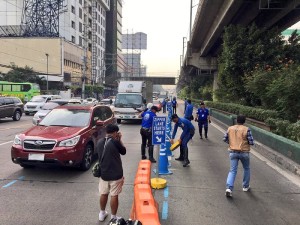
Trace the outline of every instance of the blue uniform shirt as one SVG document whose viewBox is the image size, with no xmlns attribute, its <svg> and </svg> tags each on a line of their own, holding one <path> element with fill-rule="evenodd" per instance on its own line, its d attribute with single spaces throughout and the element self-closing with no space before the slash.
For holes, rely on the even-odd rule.
<svg viewBox="0 0 300 225">
<path fill-rule="evenodd" d="M 192 116 L 193 112 L 193 105 L 192 104 L 188 104 L 185 111 L 184 118 L 188 119 Z"/>
<path fill-rule="evenodd" d="M 150 110 L 146 111 L 141 114 L 142 118 L 142 127 L 145 128 L 152 128 L 153 117 L 157 116 L 156 115 L 155 113 Z"/>
<path fill-rule="evenodd" d="M 177 101 L 176 100 L 172 100 L 172 106 L 175 107 L 177 106 Z"/>
<path fill-rule="evenodd" d="M 195 130 L 195 129 L 192 123 L 188 120 L 184 118 L 179 118 L 177 123 L 175 124 L 172 136 L 172 139 L 174 139 L 176 135 L 178 127 L 181 127 L 183 131 L 180 137 L 181 140 L 183 140 L 184 136 L 187 136 L 185 135 L 190 134 L 190 130 L 192 129 Z"/>
<path fill-rule="evenodd" d="M 198 114 L 198 121 L 207 121 L 208 116 L 209 114 L 209 110 L 205 108 L 204 109 L 200 108 L 199 107 L 196 114 Z"/>
</svg>

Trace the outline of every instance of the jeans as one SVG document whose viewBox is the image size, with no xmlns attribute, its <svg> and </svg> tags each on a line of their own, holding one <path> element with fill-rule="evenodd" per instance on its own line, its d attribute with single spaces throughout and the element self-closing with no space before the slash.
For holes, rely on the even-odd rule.
<svg viewBox="0 0 300 225">
<path fill-rule="evenodd" d="M 226 185 L 226 188 L 233 190 L 234 186 L 234 182 L 236 177 L 238 166 L 238 161 L 240 160 L 242 164 L 244 169 L 243 182 L 243 187 L 249 187 L 250 177 L 250 157 L 249 152 L 230 152 L 229 156 L 230 160 L 230 170 L 228 174 Z"/>
</svg>

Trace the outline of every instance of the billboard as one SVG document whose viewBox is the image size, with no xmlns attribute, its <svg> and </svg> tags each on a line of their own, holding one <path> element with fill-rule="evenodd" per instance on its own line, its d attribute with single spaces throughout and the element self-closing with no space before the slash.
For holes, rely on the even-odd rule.
<svg viewBox="0 0 300 225">
<path fill-rule="evenodd" d="M 122 49 L 147 49 L 147 34 L 140 32 L 136 32 L 138 33 L 130 34 L 123 34 L 122 37 Z"/>
</svg>

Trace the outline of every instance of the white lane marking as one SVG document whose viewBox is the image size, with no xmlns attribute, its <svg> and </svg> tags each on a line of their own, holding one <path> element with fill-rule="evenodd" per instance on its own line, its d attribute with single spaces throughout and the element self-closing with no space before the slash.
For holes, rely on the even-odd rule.
<svg viewBox="0 0 300 225">
<path fill-rule="evenodd" d="M 4 128 L 0 129 L 0 131 L 8 130 L 13 129 L 21 128 L 29 125 L 27 124 L 23 124 L 25 125 L 14 127 Z"/>
<path fill-rule="evenodd" d="M 7 142 L 1 143 L 0 146 L 3 145 L 10 143 L 14 142 L 13 141 L 9 141 Z"/>
<path fill-rule="evenodd" d="M 257 151 L 252 148 L 250 149 L 252 149 L 251 153 L 256 156 L 256 157 L 262 161 L 266 162 L 265 163 L 276 171 L 283 176 L 293 183 L 299 187 L 300 187 L 300 180 L 298 176 L 286 171 L 278 166 L 276 164 L 265 157 L 257 152 Z M 225 130 L 219 126 L 215 124 L 211 123 L 215 128 L 224 133 L 227 131 Z"/>
</svg>

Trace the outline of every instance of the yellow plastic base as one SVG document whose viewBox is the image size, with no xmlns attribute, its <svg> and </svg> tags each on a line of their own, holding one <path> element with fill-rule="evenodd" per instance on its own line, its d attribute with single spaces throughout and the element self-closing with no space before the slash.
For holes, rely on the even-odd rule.
<svg viewBox="0 0 300 225">
<path fill-rule="evenodd" d="M 167 181 L 165 179 L 159 178 L 152 178 L 151 181 L 151 187 L 155 189 L 162 189 L 166 187 L 167 185 Z"/>
</svg>

